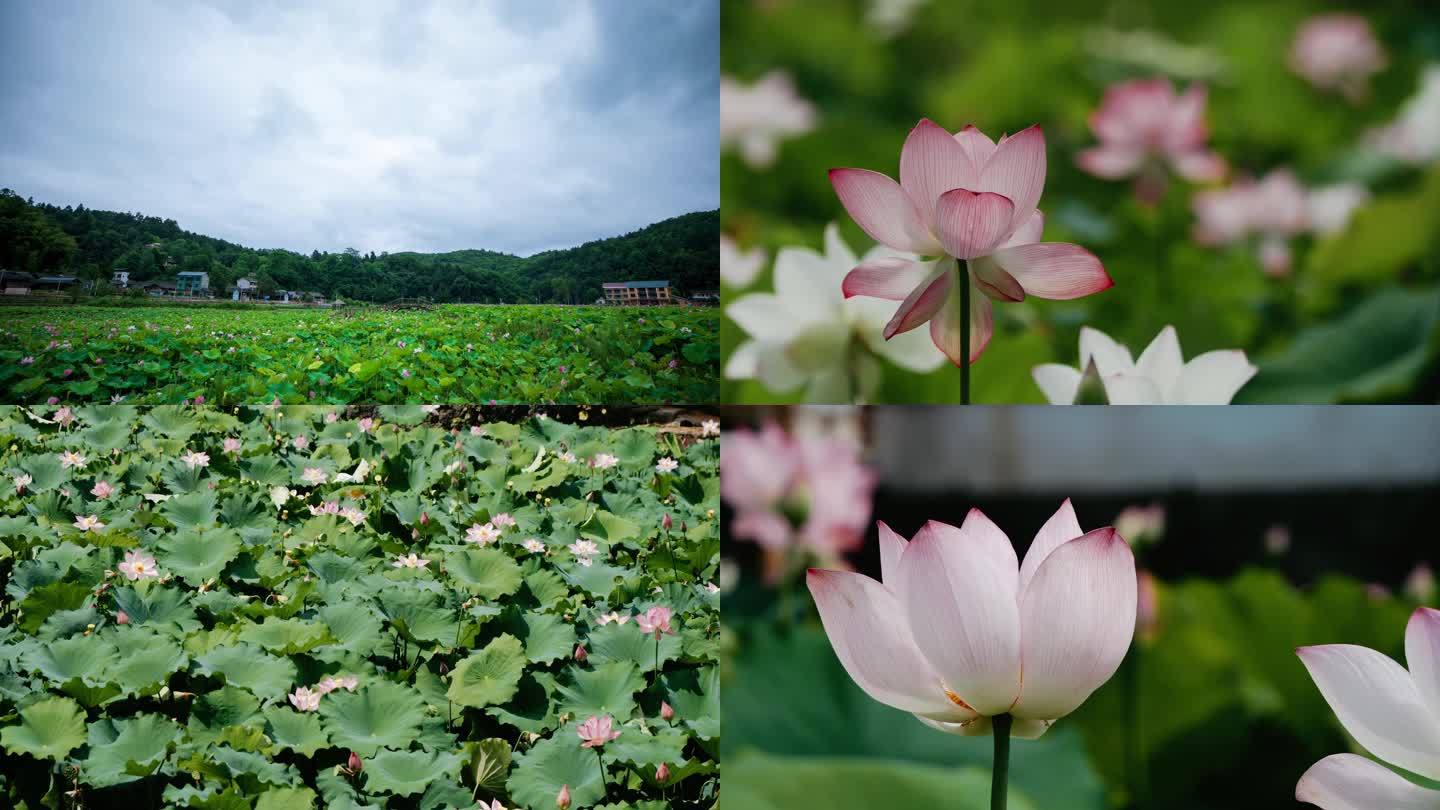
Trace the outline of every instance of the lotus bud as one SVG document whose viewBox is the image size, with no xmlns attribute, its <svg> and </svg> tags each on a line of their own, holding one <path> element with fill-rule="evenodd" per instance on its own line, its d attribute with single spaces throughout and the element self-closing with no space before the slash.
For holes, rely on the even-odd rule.
<svg viewBox="0 0 1440 810">
<path fill-rule="evenodd" d="M 1411 599 L 1422 604 L 1428 604 L 1434 600 L 1436 593 L 1436 581 L 1434 573 L 1428 564 L 1422 563 L 1415 567 L 1405 581 L 1405 593 Z"/>
<path fill-rule="evenodd" d="M 360 758 L 356 752 L 352 750 L 349 755 L 347 766 L 352 773 L 357 773 L 363 770 L 363 764 Z"/>
<path fill-rule="evenodd" d="M 583 662 L 589 657 L 583 644 L 576 646 L 573 658 L 578 662 Z"/>
<path fill-rule="evenodd" d="M 424 525 L 428 524 L 429 520 L 428 516 L 428 512 L 422 512 L 422 515 L 420 517 L 420 524 Z"/>
<path fill-rule="evenodd" d="M 559 810 L 568 810 L 571 805 L 571 800 L 568 788 L 568 784 L 563 785 L 556 798 L 556 805 Z"/>
<path fill-rule="evenodd" d="M 120 625 L 127 625 L 130 621 L 128 614 L 122 610 L 116 612 L 116 623 Z"/>
<path fill-rule="evenodd" d="M 667 531 L 668 531 L 672 528 L 673 524 L 672 518 L 670 514 L 666 513 L 662 520 L 662 528 Z"/>
<path fill-rule="evenodd" d="M 656 770 L 655 778 L 657 782 L 662 783 L 667 782 L 670 776 L 670 771 L 666 763 L 661 763 Z"/>
<path fill-rule="evenodd" d="M 687 532 L 687 525 L 685 521 L 682 521 L 680 525 L 680 530 L 682 534 Z"/>
</svg>

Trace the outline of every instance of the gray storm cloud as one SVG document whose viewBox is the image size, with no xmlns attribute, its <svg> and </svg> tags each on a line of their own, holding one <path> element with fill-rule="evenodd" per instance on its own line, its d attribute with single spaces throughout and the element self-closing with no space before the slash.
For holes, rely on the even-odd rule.
<svg viewBox="0 0 1440 810">
<path fill-rule="evenodd" d="M 524 255 L 625 232 L 683 212 L 718 208 L 718 0 L 573 0 L 466 3 L 362 2 L 308 4 L 304 9 L 272 2 L 148 2 L 0 3 L 0 52 L 7 54 L 0 84 L 0 184 L 41 201 L 175 217 L 184 228 L 255 247 L 370 251 L 495 249 Z"/>
</svg>

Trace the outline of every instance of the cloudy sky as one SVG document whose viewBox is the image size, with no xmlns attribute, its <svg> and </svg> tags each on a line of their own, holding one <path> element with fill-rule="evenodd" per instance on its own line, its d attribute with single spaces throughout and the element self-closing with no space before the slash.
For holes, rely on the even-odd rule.
<svg viewBox="0 0 1440 810">
<path fill-rule="evenodd" d="M 255 247 L 379 251 L 487 248 L 525 255 L 626 232 L 680 213 L 718 208 L 718 0 L 487 0 L 483 2 L 316 2 L 299 11 L 281 0 L 131 0 L 126 2 L 0 3 L 0 46 L 6 75 L 0 86 L 0 185 L 42 201 L 173 217 L 185 228 Z"/>
</svg>

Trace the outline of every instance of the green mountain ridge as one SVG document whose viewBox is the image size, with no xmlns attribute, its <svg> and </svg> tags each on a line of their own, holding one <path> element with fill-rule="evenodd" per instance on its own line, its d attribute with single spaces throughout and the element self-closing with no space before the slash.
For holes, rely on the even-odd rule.
<svg viewBox="0 0 1440 810">
<path fill-rule="evenodd" d="M 258 280 L 263 290 L 282 289 L 316 291 L 331 297 L 375 301 L 422 296 L 441 302 L 508 303 L 524 302 L 587 303 L 600 298 L 602 282 L 632 280 L 668 280 L 679 294 L 718 289 L 718 209 L 679 215 L 622 235 L 524 257 L 482 249 L 465 249 L 440 253 L 361 253 L 353 248 L 337 253 L 315 251 L 307 255 L 284 249 L 256 249 L 182 229 L 175 220 L 140 214 L 36 203 L 6 188 L 0 191 L 0 269 L 38 273 L 67 273 L 90 279 L 108 280 L 113 270 L 129 270 L 132 285 L 152 280 L 173 281 L 176 271 L 208 271 L 212 288 L 222 290 L 243 276 Z"/>
</svg>

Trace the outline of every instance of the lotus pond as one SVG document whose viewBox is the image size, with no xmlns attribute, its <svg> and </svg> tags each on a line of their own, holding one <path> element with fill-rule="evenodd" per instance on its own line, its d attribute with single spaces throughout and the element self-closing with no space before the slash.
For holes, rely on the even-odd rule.
<svg viewBox="0 0 1440 810">
<path fill-rule="evenodd" d="M 442 305 L 432 311 L 340 310 L 288 310 L 176 306 L 28 308 L 7 311 L 7 324 L 0 332 L 0 386 L 6 403 L 112 401 L 173 404 L 198 397 L 215 404 L 267 402 L 393 403 L 418 402 L 622 403 L 707 402 L 718 399 L 718 312 L 700 309 Z"/>
<path fill-rule="evenodd" d="M 6 585 L 0 647 L 0 804 L 18 807 L 177 806 L 243 808 L 471 808 L 555 808 L 562 793 L 572 807 L 711 807 L 718 796 L 718 441 L 651 427 L 583 427 L 543 418 L 511 423 L 440 423 L 433 407 L 405 406 L 358 413 L 316 406 L 232 408 L 120 405 L 0 410 L 0 576 Z"/>
</svg>

